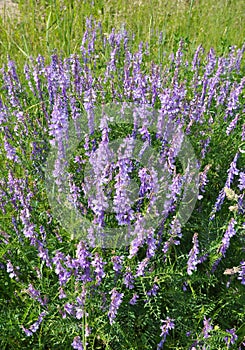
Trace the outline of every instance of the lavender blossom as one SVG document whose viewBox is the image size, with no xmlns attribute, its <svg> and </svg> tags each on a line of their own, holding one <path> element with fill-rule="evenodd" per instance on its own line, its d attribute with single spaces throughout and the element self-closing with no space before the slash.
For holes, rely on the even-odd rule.
<svg viewBox="0 0 245 350">
<path fill-rule="evenodd" d="M 24 328 L 22 324 L 21 327 L 23 331 L 24 331 L 27 336 L 32 336 L 38 329 L 40 325 L 43 320 L 44 316 L 48 313 L 45 311 L 43 311 L 39 316 L 37 321 L 31 325 L 29 329 Z"/>
<path fill-rule="evenodd" d="M 240 115 L 238 112 L 235 117 L 229 125 L 226 130 L 226 135 L 227 133 L 228 137 L 235 128 L 237 124 L 240 117 Z"/>
<path fill-rule="evenodd" d="M 207 174 L 209 170 L 211 167 L 211 165 L 209 164 L 205 166 L 204 171 L 199 174 L 199 187 L 201 192 L 205 192 L 204 188 L 207 184 L 209 181 L 207 177 Z"/>
<path fill-rule="evenodd" d="M 149 259 L 155 255 L 155 251 L 157 247 L 156 244 L 156 240 L 154 236 L 154 229 L 149 229 L 147 235 L 146 241 L 148 248 L 147 246 L 147 250 L 146 255 L 148 259 Z"/>
<path fill-rule="evenodd" d="M 145 242 L 144 231 L 144 219 L 143 217 L 139 217 L 136 223 L 134 233 L 133 231 L 135 237 L 131 242 L 129 254 L 129 258 L 131 259 L 132 257 L 136 255 L 140 247 L 143 246 L 144 242 Z"/>
<path fill-rule="evenodd" d="M 122 268 L 123 256 L 113 256 L 112 255 L 111 260 L 113 264 L 113 270 L 118 273 L 119 272 L 123 269 Z"/>
<path fill-rule="evenodd" d="M 240 266 L 241 265 L 240 269 L 238 273 L 238 280 L 241 280 L 241 284 L 244 285 L 245 285 L 245 262 L 244 260 L 240 262 Z"/>
<path fill-rule="evenodd" d="M 122 299 L 124 295 L 124 293 L 121 293 L 117 292 L 116 288 L 114 288 L 108 293 L 111 294 L 111 302 L 108 314 L 109 319 L 111 326 L 114 322 L 115 317 L 116 319 L 116 315 L 118 311 L 118 309 L 119 307 L 122 302 Z"/>
<path fill-rule="evenodd" d="M 245 141 L 245 124 L 243 124 L 242 129 L 241 137 L 241 141 Z"/>
<path fill-rule="evenodd" d="M 177 217 L 175 216 L 172 221 L 170 225 L 170 230 L 169 232 L 170 236 L 169 238 L 164 244 L 162 251 L 166 254 L 171 246 L 174 245 L 179 245 L 180 243 L 179 237 L 180 239 L 182 236 L 181 230 L 181 226 L 179 221 Z M 164 257 L 164 261 L 166 258 L 167 257 Z"/>
<path fill-rule="evenodd" d="M 206 319 L 206 316 L 204 316 L 204 318 L 203 322 L 204 326 L 202 331 L 204 335 L 204 338 L 208 338 L 209 336 L 209 332 L 213 330 L 213 328 L 210 323 L 211 319 L 212 318 Z"/>
<path fill-rule="evenodd" d="M 245 174 L 244 172 L 240 172 L 239 176 L 240 174 L 240 176 L 239 180 L 238 180 L 240 184 L 239 183 L 238 187 L 241 191 L 245 189 Z"/>
<path fill-rule="evenodd" d="M 226 332 L 230 334 L 230 336 L 226 336 L 224 339 L 225 342 L 228 348 L 230 348 L 230 345 L 236 344 L 235 343 L 238 338 L 238 337 L 235 333 L 236 329 L 235 331 L 235 328 L 231 328 L 233 329 L 226 329 Z"/>
<path fill-rule="evenodd" d="M 157 347 L 157 350 L 159 350 L 163 348 L 163 344 L 165 343 L 167 335 L 169 335 L 169 330 L 176 328 L 175 327 L 174 320 L 167 317 L 166 320 L 161 320 L 161 321 L 163 324 L 160 328 L 162 332 L 161 332 L 160 336 L 163 338 L 160 342 Z"/>
<path fill-rule="evenodd" d="M 138 264 L 137 270 L 136 273 L 136 277 L 140 276 L 144 276 L 144 271 L 149 261 L 149 258 L 148 257 L 146 258 Z"/>
<path fill-rule="evenodd" d="M 36 290 L 31 283 L 30 285 L 29 283 L 28 289 L 26 291 L 33 299 L 38 301 L 41 305 L 45 305 L 46 304 L 44 300 L 43 301 L 41 297 L 40 296 L 40 291 Z"/>
<path fill-rule="evenodd" d="M 140 297 L 135 293 L 134 293 L 132 298 L 130 299 L 129 304 L 131 305 L 135 305 L 137 303 L 137 299 Z"/>
<path fill-rule="evenodd" d="M 159 286 L 156 284 L 154 284 L 152 288 L 148 291 L 147 290 L 147 295 L 150 296 L 156 296 L 157 294 L 158 289 L 159 291 Z"/>
<path fill-rule="evenodd" d="M 6 265 L 8 274 L 9 272 L 9 277 L 11 278 L 15 278 L 18 282 L 19 278 L 18 275 L 18 271 L 20 268 L 19 266 L 15 266 L 15 268 L 10 260 L 7 260 L 7 264 Z"/>
<path fill-rule="evenodd" d="M 74 311 L 74 305 L 68 302 L 64 305 L 64 310 L 67 314 L 72 315 L 73 315 Z M 65 316 L 66 318 L 66 315 Z"/>
<path fill-rule="evenodd" d="M 127 288 L 132 289 L 134 288 L 134 278 L 132 273 L 130 267 L 128 267 L 127 266 L 126 271 L 124 275 L 124 284 L 125 284 Z"/>
<path fill-rule="evenodd" d="M 105 275 L 104 269 L 103 268 L 106 263 L 105 261 L 104 263 L 102 259 L 97 252 L 95 253 L 95 257 L 91 264 L 94 268 L 95 266 L 95 272 L 97 284 L 100 284 L 102 280 L 102 279 Z"/>
<path fill-rule="evenodd" d="M 215 216 L 215 213 L 220 210 L 225 198 L 225 192 L 224 188 L 230 188 L 234 178 L 234 176 L 239 174 L 239 170 L 236 168 L 236 164 L 239 156 L 239 153 L 237 152 L 232 162 L 231 163 L 229 168 L 227 172 L 228 174 L 226 182 L 224 187 L 220 192 L 213 209 L 210 218 L 210 220 L 213 220 Z"/>
<path fill-rule="evenodd" d="M 59 287 L 59 299 L 63 299 L 67 297 L 67 295 L 65 293 L 63 288 L 61 287 Z"/>
<path fill-rule="evenodd" d="M 230 95 L 228 99 L 228 104 L 225 116 L 224 117 L 225 121 L 228 117 L 228 116 L 233 114 L 235 109 L 236 111 L 239 107 L 240 106 L 239 101 L 239 97 L 242 91 L 245 84 L 245 76 L 238 85 L 235 81 L 233 89 L 231 90 Z"/>
<path fill-rule="evenodd" d="M 58 275 L 59 281 L 60 286 L 65 285 L 71 276 L 72 274 L 72 272 L 67 270 L 63 265 L 62 262 L 65 263 L 65 257 L 63 253 L 57 252 L 55 256 L 52 260 L 55 266 L 55 273 Z"/>
<path fill-rule="evenodd" d="M 76 336 L 76 338 L 75 336 L 71 345 L 73 348 L 74 349 L 80 350 L 84 350 L 84 348 L 82 344 L 80 336 Z"/>
<path fill-rule="evenodd" d="M 236 223 L 235 219 L 233 217 L 230 221 L 227 229 L 222 240 L 222 242 L 221 246 L 220 246 L 218 251 L 223 255 L 221 256 L 225 256 L 225 254 L 230 244 L 230 240 L 236 233 L 236 231 L 234 227 Z"/>
<path fill-rule="evenodd" d="M 189 258 L 187 264 L 188 265 L 187 270 L 187 272 L 190 276 L 192 273 L 192 271 L 196 271 L 197 267 L 196 267 L 199 262 L 198 258 L 197 260 L 197 256 L 199 253 L 198 245 L 199 247 L 198 238 L 198 233 L 195 233 L 193 236 L 192 243 L 193 241 L 193 247 L 189 253 Z"/>
<path fill-rule="evenodd" d="M 132 167 L 130 158 L 132 157 L 134 146 L 134 142 L 135 142 L 133 138 L 129 138 L 124 141 L 119 149 L 118 154 L 119 152 L 119 158 L 116 166 L 117 166 L 119 170 L 117 175 L 115 177 L 116 182 L 115 186 L 116 192 L 114 196 L 113 202 L 114 206 L 114 212 L 116 213 L 116 217 L 119 225 L 129 224 L 134 218 L 133 210 L 130 208 L 133 202 L 130 198 L 130 191 L 129 191 L 131 180 L 129 175 Z M 126 145 L 126 150 L 122 156 L 122 150 Z"/>
<path fill-rule="evenodd" d="M 63 98 L 59 95 L 58 95 L 55 100 L 51 118 L 51 122 L 49 128 L 49 134 L 54 137 L 54 141 L 53 139 L 52 144 L 56 143 L 57 140 L 58 144 L 63 141 L 64 135 L 65 137 L 67 133 L 68 123 L 68 113 L 66 104 Z"/>
<path fill-rule="evenodd" d="M 4 146 L 6 153 L 6 157 L 10 160 L 11 160 L 16 163 L 19 163 L 19 158 L 16 153 L 16 149 L 9 143 L 6 137 L 4 137 Z"/>
</svg>

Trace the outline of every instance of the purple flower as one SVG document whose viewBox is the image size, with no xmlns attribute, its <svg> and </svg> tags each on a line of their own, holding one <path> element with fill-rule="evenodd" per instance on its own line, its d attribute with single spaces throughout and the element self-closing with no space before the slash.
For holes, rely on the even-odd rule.
<svg viewBox="0 0 245 350">
<path fill-rule="evenodd" d="M 234 86 L 230 93 L 230 95 L 228 99 L 228 104 L 226 112 L 224 119 L 227 119 L 228 116 L 233 114 L 235 109 L 236 111 L 239 107 L 240 106 L 239 97 L 242 91 L 245 84 L 245 77 L 243 77 L 239 84 L 236 82 L 235 81 Z"/>
<path fill-rule="evenodd" d="M 137 268 L 136 277 L 140 276 L 144 276 L 144 271 L 149 261 L 149 258 L 145 258 L 144 260 L 139 263 Z"/>
<path fill-rule="evenodd" d="M 67 297 L 65 293 L 63 288 L 61 287 L 59 287 L 59 299 L 62 299 Z"/>
<path fill-rule="evenodd" d="M 108 315 L 111 326 L 112 325 L 116 316 L 119 307 L 122 302 L 122 299 L 124 295 L 124 293 L 121 293 L 117 292 L 116 288 L 114 288 L 109 292 L 111 295 L 111 303 L 109 309 Z"/>
<path fill-rule="evenodd" d="M 80 350 L 84 350 L 81 340 L 80 336 L 76 336 L 76 338 L 75 336 L 71 345 L 73 348 L 74 349 Z"/>
<path fill-rule="evenodd" d="M 199 174 L 199 187 L 201 192 L 205 192 L 204 188 L 207 184 L 209 181 L 207 177 L 207 174 L 209 170 L 211 167 L 211 165 L 209 164 L 205 166 L 204 171 Z"/>
<path fill-rule="evenodd" d="M 74 305 L 68 302 L 64 305 L 64 308 L 65 312 L 69 314 L 70 315 L 72 315 L 74 311 Z"/>
<path fill-rule="evenodd" d="M 87 292 L 85 288 L 85 285 L 82 286 L 82 291 L 79 297 L 76 298 L 76 300 L 80 306 L 81 305 L 84 306 L 85 304 L 85 303 Z"/>
<path fill-rule="evenodd" d="M 113 270 L 117 272 L 120 272 L 122 268 L 123 256 L 113 256 L 112 255 L 111 260 L 113 264 Z"/>
<path fill-rule="evenodd" d="M 127 288 L 132 289 L 134 288 L 134 277 L 130 269 L 130 267 L 128 267 L 127 266 L 126 271 L 124 275 L 124 284 L 125 284 Z"/>
<path fill-rule="evenodd" d="M 149 259 L 155 255 L 156 245 L 156 240 L 154 236 L 154 229 L 149 229 L 148 232 L 146 240 L 147 246 L 148 244 L 146 255 L 148 259 L 149 257 Z"/>
<path fill-rule="evenodd" d="M 206 319 L 206 316 L 204 316 L 204 318 L 203 322 L 204 326 L 202 331 L 204 335 L 204 338 L 208 338 L 209 337 L 209 333 L 213 328 L 210 323 L 211 319 L 212 318 Z"/>
<path fill-rule="evenodd" d="M 245 124 L 243 124 L 242 129 L 241 137 L 241 141 L 245 141 Z"/>
<path fill-rule="evenodd" d="M 129 224 L 134 219 L 133 210 L 130 208 L 133 202 L 130 198 L 130 186 L 131 180 L 129 174 L 131 171 L 131 162 L 130 158 L 132 155 L 134 139 L 128 139 L 129 145 L 125 152 L 124 159 L 122 155 L 118 156 L 121 158 L 117 161 L 118 173 L 115 177 L 116 182 L 115 185 L 116 192 L 114 196 L 113 202 L 114 206 L 114 212 L 116 213 L 116 217 L 119 225 Z M 124 147 L 125 141 L 121 147 Z"/>
<path fill-rule="evenodd" d="M 134 293 L 132 298 L 130 299 L 129 304 L 131 305 L 135 305 L 137 301 L 137 299 L 140 297 L 135 293 Z"/>
<path fill-rule="evenodd" d="M 41 305 L 45 305 L 46 304 L 45 301 L 44 302 L 40 296 L 40 291 L 36 290 L 31 283 L 30 285 L 29 283 L 29 286 L 27 290 L 26 291 L 32 298 L 37 300 Z"/>
<path fill-rule="evenodd" d="M 236 233 L 234 226 L 235 226 L 236 222 L 234 218 L 233 217 L 230 221 L 226 231 L 222 240 L 222 242 L 221 246 L 220 246 L 218 251 L 224 256 L 230 244 L 230 240 Z"/>
<path fill-rule="evenodd" d="M 95 257 L 91 264 L 94 268 L 95 266 L 95 272 L 97 284 L 100 284 L 102 280 L 102 279 L 105 275 L 105 273 L 103 267 L 106 263 L 105 261 L 104 263 L 102 259 L 97 252 L 95 253 Z"/>
<path fill-rule="evenodd" d="M 231 185 L 233 181 L 234 177 L 234 175 L 238 175 L 239 174 L 239 170 L 236 168 L 236 164 L 238 159 L 239 153 L 236 153 L 236 154 L 231 164 L 230 163 L 230 167 L 228 171 L 227 170 L 228 174 L 227 180 L 225 186 L 226 187 L 230 188 Z"/>
<path fill-rule="evenodd" d="M 241 280 L 241 284 L 245 285 L 245 262 L 244 260 L 240 262 L 241 266 L 241 267 L 238 273 L 238 280 Z"/>
<path fill-rule="evenodd" d="M 238 187 L 241 191 L 245 189 L 245 174 L 244 172 L 240 172 L 239 176 L 240 175 L 239 181 L 240 185 L 239 183 Z"/>
<path fill-rule="evenodd" d="M 179 221 L 175 215 L 170 225 L 170 227 L 169 234 L 171 235 L 170 237 L 164 244 L 162 251 L 166 254 L 171 246 L 174 245 L 178 245 L 180 244 L 180 240 L 178 239 L 176 240 L 175 238 L 181 238 L 182 236 L 181 230 L 181 226 Z M 164 260 L 166 257 L 165 255 Z"/>
<path fill-rule="evenodd" d="M 135 237 L 132 241 L 130 246 L 129 257 L 130 258 L 131 258 L 136 255 L 140 247 L 142 247 L 145 242 L 144 221 L 144 217 L 139 217 L 135 225 L 135 228 L 133 233 Z"/>
<path fill-rule="evenodd" d="M 7 137 L 4 137 L 4 146 L 6 153 L 6 157 L 10 160 L 11 160 L 16 163 L 19 163 L 19 159 L 17 155 L 16 154 L 16 149 L 8 142 Z"/>
<path fill-rule="evenodd" d="M 230 221 L 227 229 L 222 240 L 222 243 L 220 247 L 219 248 L 219 253 L 220 253 L 223 255 L 217 259 L 214 263 L 212 267 L 212 273 L 215 271 L 222 258 L 222 256 L 225 256 L 226 251 L 228 248 L 230 244 L 230 238 L 234 236 L 236 233 L 234 227 L 236 223 L 236 222 L 233 217 Z"/>
<path fill-rule="evenodd" d="M 192 271 L 196 271 L 197 267 L 196 267 L 199 262 L 198 258 L 197 260 L 197 256 L 199 253 L 198 245 L 199 247 L 198 238 L 198 233 L 195 233 L 193 236 L 192 243 L 193 241 L 193 247 L 189 253 L 189 258 L 187 264 L 188 265 L 187 270 L 187 272 L 190 276 L 192 273 Z"/>
<path fill-rule="evenodd" d="M 86 246 L 84 242 L 82 241 L 81 240 L 77 246 L 76 256 L 77 256 L 76 262 L 81 268 L 85 270 L 85 272 L 89 274 L 90 264 L 90 263 L 89 259 L 91 254 L 89 252 L 86 248 Z"/>
<path fill-rule="evenodd" d="M 231 328 L 233 329 L 226 329 L 226 332 L 229 333 L 229 336 L 227 336 L 224 338 L 225 342 L 229 349 L 230 347 L 230 345 L 234 344 L 236 341 L 238 337 L 235 333 L 235 328 Z"/>
<path fill-rule="evenodd" d="M 217 267 L 219 264 L 222 258 L 223 257 L 221 257 L 217 259 L 214 263 L 212 267 L 211 272 L 214 273 L 217 268 Z"/>
<path fill-rule="evenodd" d="M 156 296 L 157 294 L 158 289 L 159 291 L 159 286 L 156 284 L 153 285 L 153 286 L 147 293 L 148 296 Z"/>
<path fill-rule="evenodd" d="M 51 268 L 51 260 L 49 256 L 48 249 L 45 249 L 42 243 L 38 241 L 38 256 L 45 262 L 47 267 Z"/>
<path fill-rule="evenodd" d="M 29 329 L 24 328 L 23 325 L 21 327 L 23 331 L 24 331 L 27 336 L 32 336 L 38 329 L 40 325 L 43 320 L 44 316 L 48 313 L 45 311 L 43 311 L 39 316 L 37 321 L 31 325 Z"/>
<path fill-rule="evenodd" d="M 238 175 L 239 173 L 238 169 L 236 168 L 236 164 L 238 159 L 239 153 L 237 152 L 227 172 L 228 174 L 226 182 L 224 187 L 220 192 L 213 209 L 211 215 L 210 219 L 213 220 L 215 216 L 215 213 L 220 210 L 222 204 L 223 204 L 225 197 L 225 193 L 224 189 L 225 187 L 230 188 L 234 178 L 234 175 Z"/>
<path fill-rule="evenodd" d="M 18 273 L 19 268 L 20 270 L 19 266 L 14 267 L 10 260 L 7 260 L 7 264 L 6 265 L 8 274 L 9 272 L 9 276 L 10 278 L 14 278 L 18 281 L 19 280 Z"/>
<path fill-rule="evenodd" d="M 63 253 L 59 252 L 57 252 L 55 256 L 52 260 L 55 266 L 55 272 L 58 276 L 60 285 L 62 285 L 66 284 L 69 279 L 70 278 L 72 273 L 65 268 L 62 264 L 62 262 L 65 263 L 65 257 Z"/>
<path fill-rule="evenodd" d="M 226 130 L 226 134 L 229 135 L 230 135 L 230 134 L 234 129 L 237 124 L 240 117 L 240 115 L 238 112 L 235 117 L 229 125 Z"/>
<path fill-rule="evenodd" d="M 63 137 L 66 135 L 68 126 L 68 114 L 67 107 L 64 101 L 61 96 L 58 95 L 55 100 L 54 106 L 53 108 L 51 122 L 49 128 L 49 134 L 54 137 L 54 139 L 51 144 L 55 144 L 57 140 L 59 145 L 63 140 Z"/>
<path fill-rule="evenodd" d="M 158 345 L 157 350 L 159 350 L 163 348 L 163 344 L 165 343 L 167 335 L 169 335 L 169 330 L 174 329 L 175 327 L 174 320 L 167 317 L 166 320 L 161 320 L 162 324 L 163 323 L 161 327 L 160 326 L 161 331 L 162 331 L 160 335 L 163 339 L 161 341 Z"/>
</svg>

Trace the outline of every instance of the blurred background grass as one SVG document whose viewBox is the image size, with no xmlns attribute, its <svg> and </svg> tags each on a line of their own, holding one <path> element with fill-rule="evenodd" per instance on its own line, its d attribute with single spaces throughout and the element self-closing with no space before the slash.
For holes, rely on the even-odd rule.
<svg viewBox="0 0 245 350">
<path fill-rule="evenodd" d="M 8 56 L 22 66 L 28 57 L 41 54 L 47 57 L 56 49 L 66 56 L 79 51 L 85 26 L 85 18 L 91 15 L 102 22 L 104 32 L 110 32 L 112 28 L 121 29 L 124 23 L 127 30 L 135 33 L 135 45 L 142 41 L 149 41 L 152 57 L 158 61 L 177 49 L 181 37 L 188 45 L 188 54 L 192 55 L 199 44 L 203 45 L 205 49 L 214 48 L 218 54 L 225 53 L 233 44 L 239 47 L 245 42 L 245 0 L 131 0 L 86 0 L 82 1 L 76 0 L 15 0 L 14 11 L 10 11 L 7 5 L 2 9 L 0 19 L 0 67 L 6 61 Z M 162 48 L 160 56 L 157 40 L 161 31 L 163 35 Z"/>
</svg>

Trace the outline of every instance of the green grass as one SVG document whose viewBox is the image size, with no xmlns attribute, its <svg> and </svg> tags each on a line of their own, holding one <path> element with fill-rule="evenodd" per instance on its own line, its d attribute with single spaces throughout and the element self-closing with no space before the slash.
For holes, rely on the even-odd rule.
<svg viewBox="0 0 245 350">
<path fill-rule="evenodd" d="M 153 0 L 149 1 L 139 0 L 132 1 L 122 0 L 86 0 L 82 1 L 74 0 L 18 0 L 18 13 L 9 17 L 6 10 L 0 18 L 0 66 L 6 61 L 8 55 L 20 65 L 31 56 L 35 57 L 40 53 L 47 57 L 56 49 L 66 56 L 79 50 L 85 25 L 85 18 L 90 15 L 101 21 L 105 32 L 109 32 L 114 27 L 119 30 L 125 24 L 126 29 L 135 33 L 135 44 L 137 45 L 141 40 L 149 42 L 152 55 L 158 61 L 175 50 L 181 37 L 187 42 L 190 55 L 200 43 L 207 49 L 214 47 L 218 54 L 223 53 L 232 45 L 241 46 L 245 39 L 245 2 L 241 0 L 230 1 L 226 0 Z M 161 30 L 163 34 L 163 40 L 160 51 L 157 43 L 157 39 Z"/>
</svg>

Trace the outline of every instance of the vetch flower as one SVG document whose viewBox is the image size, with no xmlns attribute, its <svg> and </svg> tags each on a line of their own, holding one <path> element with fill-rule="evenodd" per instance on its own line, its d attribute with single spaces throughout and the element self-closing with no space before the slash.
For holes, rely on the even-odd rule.
<svg viewBox="0 0 245 350">
<path fill-rule="evenodd" d="M 109 309 L 108 315 L 111 326 L 113 323 L 115 318 L 118 311 L 118 309 L 122 302 L 122 299 L 124 295 L 124 293 L 120 293 L 115 289 L 117 288 L 113 288 L 109 293 L 111 294 L 111 303 Z"/>
<path fill-rule="evenodd" d="M 136 277 L 140 276 L 144 276 L 144 271 L 149 261 L 149 258 L 148 257 L 143 260 L 144 261 L 139 262 L 137 269 L 136 276 Z"/>
<path fill-rule="evenodd" d="M 245 285 L 245 261 L 243 261 L 245 260 L 241 261 L 240 265 L 241 263 L 241 265 L 240 269 L 238 273 L 238 280 L 241 280 L 241 284 Z"/>
<path fill-rule="evenodd" d="M 189 258 L 187 264 L 188 265 L 187 270 L 187 272 L 190 276 L 194 270 L 195 272 L 197 268 L 198 267 L 196 267 L 199 262 L 198 258 L 197 260 L 197 256 L 199 253 L 198 245 L 199 247 L 198 238 L 198 233 L 195 233 L 193 236 L 192 243 L 193 241 L 193 247 L 189 253 Z"/>
<path fill-rule="evenodd" d="M 131 305 L 135 305 L 137 301 L 137 299 L 140 297 L 135 293 L 134 293 L 132 298 L 130 299 L 129 304 Z"/>
<path fill-rule="evenodd" d="M 113 270 L 116 272 L 120 272 L 122 268 L 123 256 L 113 256 L 112 255 L 111 260 L 113 264 Z"/>
<path fill-rule="evenodd" d="M 225 198 L 225 188 L 230 188 L 234 178 L 234 176 L 239 174 L 239 172 L 237 168 L 236 169 L 236 164 L 239 156 L 239 152 L 237 152 L 234 157 L 233 161 L 231 163 L 229 168 L 227 172 L 228 174 L 226 182 L 224 188 L 222 188 L 217 199 L 211 214 L 210 220 L 213 220 L 215 216 L 215 213 L 220 210 Z"/>
<path fill-rule="evenodd" d="M 80 336 L 76 336 L 76 338 L 75 336 L 71 345 L 73 348 L 74 349 L 80 350 L 84 350 L 84 348 L 82 344 Z"/>
<path fill-rule="evenodd" d="M 125 284 L 127 288 L 132 289 L 134 288 L 134 278 L 132 273 L 130 267 L 128 267 L 127 266 L 126 271 L 124 275 L 124 284 Z"/>
<path fill-rule="evenodd" d="M 238 182 L 239 180 L 239 184 L 238 187 L 241 191 L 245 189 L 245 174 L 244 172 L 240 172 L 239 176 L 240 175 Z"/>
<path fill-rule="evenodd" d="M 10 260 L 7 260 L 6 269 L 7 267 L 7 272 L 9 273 L 9 277 L 11 278 L 15 278 L 18 281 L 19 280 L 18 273 L 19 268 L 20 270 L 19 266 L 15 266 L 15 268 Z"/>
<path fill-rule="evenodd" d="M 153 286 L 147 293 L 148 296 L 156 296 L 157 294 L 158 289 L 159 291 L 159 286 L 156 284 L 153 285 Z"/>
<path fill-rule="evenodd" d="M 211 319 L 212 318 L 206 319 L 206 316 L 204 316 L 204 318 L 203 322 L 204 326 L 202 331 L 204 335 L 204 338 L 208 338 L 209 337 L 209 333 L 213 328 L 210 323 Z"/>
<path fill-rule="evenodd" d="M 235 219 L 233 217 L 230 221 L 226 231 L 222 240 L 222 243 L 220 247 L 219 248 L 218 252 L 222 254 L 222 256 L 225 256 L 225 254 L 230 244 L 230 240 L 236 233 L 236 231 L 234 227 L 236 223 Z"/>
<path fill-rule="evenodd" d="M 235 344 L 236 341 L 238 337 L 235 332 L 236 331 L 235 328 L 231 328 L 233 329 L 226 329 L 226 332 L 230 334 L 230 336 L 226 336 L 224 339 L 226 344 L 228 347 L 229 348 L 231 347 L 229 346 Z"/>
<path fill-rule="evenodd" d="M 97 284 L 100 284 L 102 280 L 102 279 L 105 275 L 105 273 L 103 267 L 106 263 L 105 261 L 104 263 L 102 259 L 97 252 L 95 253 L 95 257 L 91 264 L 95 269 L 94 273 L 95 272 Z"/>
<path fill-rule="evenodd" d="M 24 331 L 27 336 L 32 336 L 38 329 L 40 325 L 43 320 L 44 316 L 48 313 L 45 311 L 43 311 L 39 316 L 37 321 L 30 326 L 29 329 L 23 327 L 23 325 L 21 325 L 22 330 Z"/>
<path fill-rule="evenodd" d="M 163 344 L 165 343 L 167 335 L 169 335 L 169 330 L 174 329 L 175 327 L 174 320 L 167 317 L 166 320 L 161 320 L 162 324 L 163 323 L 161 327 L 160 326 L 161 331 L 162 331 L 160 335 L 163 339 L 160 342 L 157 347 L 157 350 L 159 350 L 163 348 Z"/>
</svg>

